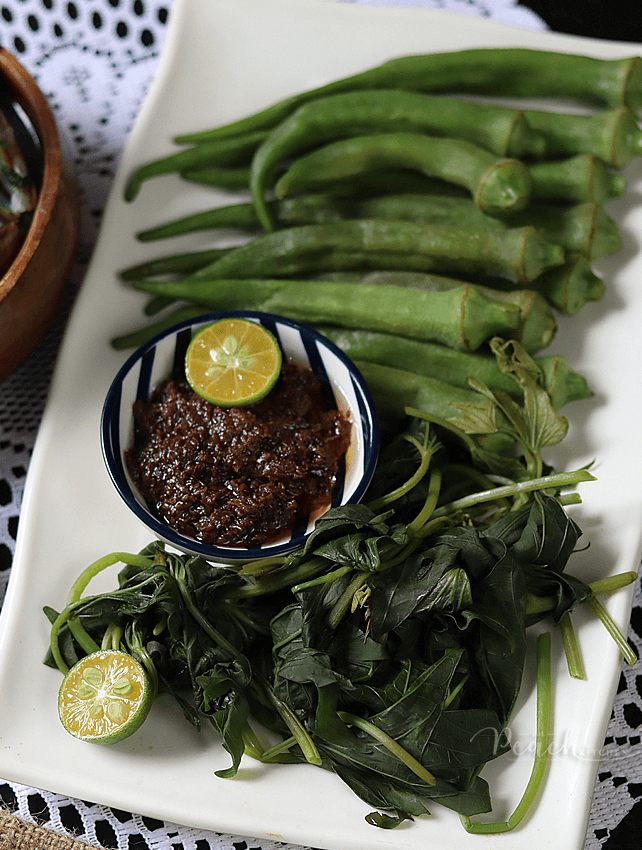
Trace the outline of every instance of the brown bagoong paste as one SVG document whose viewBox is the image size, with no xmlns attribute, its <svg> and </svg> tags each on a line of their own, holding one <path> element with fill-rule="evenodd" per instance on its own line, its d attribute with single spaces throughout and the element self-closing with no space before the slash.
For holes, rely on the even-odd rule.
<svg viewBox="0 0 642 850">
<path fill-rule="evenodd" d="M 322 390 L 311 369 L 292 362 L 285 362 L 276 386 L 265 399 L 248 407 L 218 407 L 196 394 L 184 380 L 168 379 L 161 383 L 147 400 L 134 403 L 135 440 L 126 454 L 127 469 L 149 505 L 169 526 L 180 533 L 209 544 L 254 546 L 269 542 L 291 530 L 300 517 L 317 514 L 329 506 L 339 462 L 350 444 L 351 423 L 341 411 L 324 409 Z"/>
</svg>

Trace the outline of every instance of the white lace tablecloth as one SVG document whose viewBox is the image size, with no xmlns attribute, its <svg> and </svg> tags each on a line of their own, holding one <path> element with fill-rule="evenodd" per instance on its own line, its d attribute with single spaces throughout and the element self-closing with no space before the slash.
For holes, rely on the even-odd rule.
<svg viewBox="0 0 642 850">
<path fill-rule="evenodd" d="M 55 357 L 75 291 L 81 282 L 100 226 L 103 207 L 123 147 L 155 71 L 164 39 L 171 3 L 146 0 L 0 0 L 0 43 L 17 57 L 37 79 L 54 111 L 68 159 L 74 166 L 82 194 L 81 246 L 66 299 L 46 337 L 22 367 L 0 386 L 0 605 L 9 576 L 26 472 L 48 390 Z M 27 821 L 37 822 L 61 833 L 72 833 L 88 842 L 125 850 L 254 850 L 296 850 L 290 846 L 263 841 L 199 831 L 22 786 L 0 778 L 0 802 Z M 642 790 L 642 749 L 639 745 L 642 726 L 642 665 L 622 670 L 620 686 L 603 751 L 585 850 L 622 850 L 640 846 L 639 827 Z M 481 16 L 532 29 L 548 29 L 542 18 L 512 0 L 355 0 L 366 5 L 420 6 L 459 14 Z M 629 637 L 638 652 L 642 649 L 642 604 L 638 586 Z"/>
</svg>

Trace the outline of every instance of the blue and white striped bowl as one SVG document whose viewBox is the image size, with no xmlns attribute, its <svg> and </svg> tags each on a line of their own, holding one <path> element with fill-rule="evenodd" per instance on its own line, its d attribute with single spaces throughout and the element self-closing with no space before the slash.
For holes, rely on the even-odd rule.
<svg viewBox="0 0 642 850">
<path fill-rule="evenodd" d="M 151 512 L 126 471 L 123 454 L 131 444 L 133 433 L 133 402 L 138 399 L 146 399 L 159 381 L 183 368 L 185 353 L 193 334 L 206 325 L 223 318 L 234 317 L 256 321 L 271 331 L 280 343 L 284 358 L 308 365 L 326 386 L 329 407 L 335 405 L 348 413 L 352 424 L 351 443 L 333 497 L 333 506 L 357 502 L 362 498 L 373 475 L 378 455 L 378 428 L 374 405 L 364 380 L 354 365 L 338 347 L 314 330 L 293 320 L 265 313 L 246 311 L 228 311 L 208 314 L 184 321 L 156 335 L 132 354 L 117 374 L 108 392 L 102 413 L 101 432 L 103 456 L 112 481 L 126 504 L 154 535 L 179 551 L 201 555 L 212 562 L 233 563 L 289 553 L 303 545 L 315 522 L 311 519 L 306 527 L 268 545 L 250 548 L 209 545 L 176 532 Z"/>
</svg>

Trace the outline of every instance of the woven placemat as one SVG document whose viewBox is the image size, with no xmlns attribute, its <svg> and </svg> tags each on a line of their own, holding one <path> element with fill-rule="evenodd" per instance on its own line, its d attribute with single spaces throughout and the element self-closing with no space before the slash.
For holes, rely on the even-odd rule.
<svg viewBox="0 0 642 850">
<path fill-rule="evenodd" d="M 95 850 L 95 846 L 76 839 L 71 836 L 66 836 L 55 832 L 45 827 L 23 821 L 8 811 L 0 808 L 0 850 Z"/>
</svg>

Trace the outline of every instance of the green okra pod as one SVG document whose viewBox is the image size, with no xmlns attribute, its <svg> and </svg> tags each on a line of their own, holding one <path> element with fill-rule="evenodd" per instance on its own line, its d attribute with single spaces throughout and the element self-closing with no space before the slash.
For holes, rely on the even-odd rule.
<svg viewBox="0 0 642 850">
<path fill-rule="evenodd" d="M 268 206 L 277 227 L 337 222 L 348 219 L 394 219 L 430 225 L 467 227 L 505 231 L 510 228 L 533 226 L 549 241 L 562 245 L 567 251 L 582 252 L 595 259 L 618 250 L 621 246 L 621 236 L 617 225 L 600 205 L 588 202 L 569 206 L 556 204 L 531 204 L 523 211 L 504 220 L 486 215 L 479 210 L 468 196 L 456 194 L 444 189 L 447 183 L 430 193 L 413 192 L 378 195 L 371 197 L 346 197 L 329 193 L 306 194 L 269 202 Z M 152 241 L 209 229 L 226 228 L 253 231 L 261 227 L 252 203 L 243 202 L 213 208 L 178 219 L 141 232 L 137 236 L 142 241 Z"/>
<path fill-rule="evenodd" d="M 544 272 L 533 284 L 552 306 L 564 315 L 572 316 L 578 313 L 587 303 L 598 301 L 603 297 L 605 290 L 605 285 L 602 279 L 592 269 L 589 259 L 584 254 L 571 254 L 564 265 Z"/>
<path fill-rule="evenodd" d="M 529 352 L 539 351 L 547 347 L 553 339 L 557 329 L 557 324 L 549 304 L 542 294 L 532 289 L 497 289 L 475 283 L 471 284 L 484 295 L 492 300 L 515 305 L 519 310 L 519 321 L 513 332 L 513 337 Z M 441 292 L 460 288 L 465 282 L 437 275 L 409 272 L 398 272 L 376 271 L 350 276 L 349 281 L 357 281 L 365 285 L 392 286 L 415 289 L 425 292 Z M 341 273 L 336 273 L 334 280 L 341 280 Z"/>
<path fill-rule="evenodd" d="M 187 274 L 192 273 L 210 264 L 225 255 L 231 249 L 223 248 L 216 248 L 193 252 L 187 252 L 156 258 L 127 268 L 119 273 L 122 280 L 129 281 L 169 274 Z"/>
<path fill-rule="evenodd" d="M 399 89 L 379 89 L 375 91 L 348 92 L 315 99 L 300 108 L 270 135 L 264 144 L 273 148 L 280 159 L 290 157 L 299 151 L 329 140 L 360 134 L 395 131 L 422 132 L 431 135 L 466 139 L 495 154 L 508 157 L 536 156 L 544 154 L 544 142 L 525 119 L 523 109 L 488 103 L 475 102 L 440 96 L 436 97 L 421 93 Z"/>
<path fill-rule="evenodd" d="M 258 228 L 258 219 L 251 203 L 239 203 L 214 208 L 189 215 L 137 233 L 137 238 L 142 242 L 154 241 L 206 230 L 222 228 L 238 229 L 245 230 Z"/>
<path fill-rule="evenodd" d="M 154 177 L 197 169 L 248 164 L 251 156 L 266 136 L 262 131 L 237 138 L 216 140 L 202 143 L 147 163 L 136 169 L 127 182 L 124 194 L 126 201 L 132 201 L 137 195 L 143 182 Z"/>
<path fill-rule="evenodd" d="M 570 158 L 532 163 L 528 166 L 531 182 L 531 198 L 533 202 L 541 201 L 573 204 L 585 202 L 603 203 L 610 199 L 620 197 L 625 193 L 625 175 L 613 171 L 600 159 L 592 154 L 579 154 Z"/>
<path fill-rule="evenodd" d="M 370 209 L 365 199 L 353 199 L 331 193 L 317 193 L 270 201 L 266 203 L 276 224 L 280 227 L 337 222 L 352 218 L 404 218 L 412 220 L 412 216 L 370 214 Z M 224 228 L 246 231 L 253 231 L 261 228 L 257 213 L 252 202 L 242 202 L 216 207 L 173 220 L 137 233 L 137 237 L 141 242 L 154 241 L 206 230 Z M 414 217 L 421 223 L 444 223 L 442 222 L 421 222 L 418 214 Z M 486 221 L 484 217 L 480 215 L 479 221 Z M 360 214 L 362 208 L 365 214 Z"/>
<path fill-rule="evenodd" d="M 554 409 L 558 410 L 568 403 L 580 400 L 587 400 L 593 398 L 594 394 L 587 382 L 586 378 L 572 369 L 566 359 L 560 355 L 545 355 L 536 358 L 536 362 L 542 372 L 542 382 L 550 397 Z"/>
<path fill-rule="evenodd" d="M 557 330 L 557 324 L 549 303 L 541 293 L 532 289 L 524 289 L 500 290 L 489 287 L 483 286 L 481 290 L 491 298 L 518 306 L 520 313 L 520 321 L 515 331 L 514 336 L 527 352 L 537 352 L 547 347 L 553 339 Z"/>
<path fill-rule="evenodd" d="M 451 227 L 431 226 L 405 222 L 370 219 L 341 221 L 336 223 L 292 227 L 263 235 L 246 244 L 230 250 L 225 256 L 195 273 L 191 277 L 228 278 L 283 277 L 335 270 L 348 270 L 357 268 L 410 270 L 448 274 L 498 275 L 519 281 L 532 281 L 546 269 L 564 263 L 564 253 L 562 247 L 543 240 L 534 228 L 514 229 L 506 233 Z"/>
<path fill-rule="evenodd" d="M 638 125 L 634 113 L 626 107 L 592 114 L 581 114 L 528 110 L 526 112 L 528 122 L 545 141 L 545 150 L 543 158 L 550 159 L 570 157 L 579 154 L 593 154 L 611 167 L 622 168 L 634 157 L 642 154 L 642 131 Z"/>
<path fill-rule="evenodd" d="M 216 188 L 231 190 L 243 190 L 249 188 L 250 172 L 250 167 L 228 168 L 185 169 L 180 171 L 180 176 L 186 181 Z"/>
<path fill-rule="evenodd" d="M 234 204 L 216 207 L 186 216 L 137 233 L 137 238 L 141 241 L 153 241 L 205 230 L 224 228 L 251 232 L 260 228 L 259 220 L 252 202 L 241 202 Z M 338 222 L 346 219 L 361 217 L 350 213 L 358 211 L 358 205 L 351 204 L 347 199 L 323 194 L 311 194 L 281 201 L 271 201 L 268 205 L 279 227 Z"/>
<path fill-rule="evenodd" d="M 391 286 L 364 285 L 357 283 L 271 279 L 214 279 L 202 278 L 184 282 L 142 280 L 133 283 L 135 289 L 153 294 L 166 296 L 216 310 L 233 309 L 254 309 L 277 314 L 309 323 L 327 323 L 394 333 L 413 338 L 436 341 L 465 351 L 476 350 L 493 335 L 511 337 L 520 320 L 520 312 L 517 306 L 490 298 L 474 286 L 464 284 L 448 291 L 428 292 Z"/>
<path fill-rule="evenodd" d="M 466 197 L 436 192 L 435 194 L 413 193 L 382 195 L 345 203 L 346 211 L 354 210 L 359 218 L 393 218 L 427 224 L 458 225 L 505 231 L 511 228 L 533 226 L 548 240 L 561 245 L 568 251 L 586 253 L 592 260 L 621 249 L 621 236 L 618 226 L 599 204 L 592 202 L 568 205 L 538 203 L 529 205 L 526 209 L 505 220 L 485 215 Z M 303 208 L 300 216 L 304 215 L 307 196 L 300 196 Z M 296 214 L 295 197 L 289 215 Z M 338 201 L 332 198 L 334 210 L 339 207 Z"/>
<path fill-rule="evenodd" d="M 340 139 L 384 133 L 405 133 L 432 137 L 457 139 L 461 146 L 465 142 L 486 153 L 484 171 L 499 158 L 513 160 L 513 151 L 507 156 L 507 144 L 491 144 L 484 137 L 484 126 L 496 126 L 496 122 L 485 121 L 475 115 L 479 109 L 484 110 L 485 106 L 450 99 L 434 98 L 410 92 L 396 91 L 379 91 L 339 95 L 305 104 L 271 132 L 257 150 L 252 161 L 250 187 L 259 217 L 267 230 L 270 226 L 269 216 L 264 208 L 266 193 L 273 183 L 276 171 L 280 164 L 310 149 Z M 517 118 L 512 111 L 506 125 L 513 130 L 516 125 Z M 465 147 L 459 155 L 462 159 L 467 156 Z"/>
<path fill-rule="evenodd" d="M 638 56 L 615 59 L 603 59 L 577 54 L 522 48 L 500 48 L 492 47 L 404 56 L 392 59 L 359 73 L 342 78 L 284 99 L 260 111 L 234 122 L 198 133 L 185 134 L 176 139 L 181 142 L 191 142 L 275 127 L 301 105 L 319 97 L 340 92 L 368 89 L 393 88 L 436 93 L 481 94 L 535 98 L 558 98 L 592 104 L 605 104 L 612 107 L 626 106 L 635 112 L 642 107 L 642 59 Z"/>
<path fill-rule="evenodd" d="M 563 265 L 547 270 L 529 284 L 529 287 L 540 293 L 552 307 L 564 315 L 571 316 L 577 313 L 590 302 L 598 301 L 603 297 L 605 290 L 604 281 L 592 269 L 590 258 L 580 252 L 569 252 Z M 497 289 L 514 289 L 514 285 L 509 283 L 505 278 L 496 278 L 486 283 Z"/>
<path fill-rule="evenodd" d="M 296 159 L 275 185 L 276 196 L 281 199 L 292 193 L 325 190 L 334 180 L 345 180 L 369 170 L 396 167 L 411 169 L 467 189 L 480 209 L 489 215 L 509 215 L 524 209 L 529 202 L 531 190 L 529 170 L 521 161 L 509 158 L 499 158 L 470 142 L 459 139 L 426 136 L 421 134 L 400 132 L 358 136 L 330 143 Z M 265 186 L 259 164 L 253 174 L 252 193 L 257 213 L 264 227 L 271 230 L 273 223 L 264 196 Z"/>
<path fill-rule="evenodd" d="M 385 168 L 365 171 L 344 180 L 338 180 L 327 187 L 329 194 L 352 199 L 357 198 L 364 198 L 386 194 L 416 193 L 429 194 L 434 193 L 455 195 L 465 197 L 469 195 L 468 190 L 460 186 L 414 171 L 402 168 Z"/>
<path fill-rule="evenodd" d="M 580 253 L 593 260 L 618 251 L 622 246 L 622 238 L 618 225 L 604 209 L 602 205 L 594 202 L 585 202 L 573 205 L 533 204 L 513 221 L 514 226 L 532 225 L 549 240 L 562 245 L 567 252 Z"/>
<path fill-rule="evenodd" d="M 502 391 L 518 399 L 522 397 L 521 390 L 513 379 L 501 371 L 494 356 L 487 352 L 464 352 L 436 343 L 406 338 L 398 335 L 321 325 L 316 328 L 337 345 L 352 359 L 396 368 L 425 375 L 465 389 L 469 389 L 468 378 L 472 376 L 480 380 L 493 391 Z M 593 395 L 584 377 L 573 371 L 566 360 L 559 356 L 549 355 L 535 358 L 534 362 L 541 370 L 543 384 L 551 396 L 556 409 L 574 400 L 590 399 Z"/>
<path fill-rule="evenodd" d="M 190 319 L 208 312 L 198 305 L 184 304 L 179 306 L 169 313 L 143 327 L 131 332 L 123 334 L 110 340 L 112 347 L 117 350 L 124 350 L 138 347 L 144 343 L 156 334 L 186 319 Z"/>
<path fill-rule="evenodd" d="M 505 211 L 512 214 L 519 212 L 527 206 L 527 202 L 548 202 L 574 204 L 585 202 L 603 203 L 624 194 L 626 182 L 625 176 L 613 170 L 595 155 L 587 153 L 561 159 L 531 162 L 523 166 L 529 173 L 528 181 L 530 198 L 517 204 L 515 209 Z M 365 186 L 370 168 L 374 177 L 381 173 L 389 163 L 378 165 L 364 162 L 362 170 L 352 169 L 353 173 L 341 177 L 340 156 L 335 164 L 329 163 L 327 176 L 320 173 L 318 180 L 314 173 L 300 174 L 304 167 L 299 165 L 296 186 L 290 183 L 293 176 L 281 178 L 279 191 L 281 195 L 288 191 L 311 192 L 333 190 L 332 181 L 336 180 L 335 192 L 349 192 L 356 178 Z M 474 167 L 465 175 L 457 175 L 458 147 L 465 152 L 465 144 L 461 141 L 452 152 L 452 168 L 439 173 L 435 167 L 430 174 L 449 184 L 452 191 L 462 187 L 474 194 Z M 482 198 L 478 206 L 488 214 L 499 215 L 502 210 L 492 211 L 493 197 L 489 199 Z M 312 160 L 312 165 L 324 166 L 320 150 L 319 155 Z M 407 167 L 417 170 L 416 165 L 411 162 Z M 425 178 L 427 174 L 417 171 L 420 177 Z M 338 148 L 333 152 L 341 155 L 342 149 Z M 330 170 L 330 166 L 337 171 L 334 175 Z M 364 152 L 356 150 L 355 156 Z M 448 157 L 448 151 L 444 150 L 444 156 Z M 516 176 L 510 173 L 511 180 Z"/>
<path fill-rule="evenodd" d="M 458 387 L 442 379 L 424 375 L 403 369 L 366 361 L 357 360 L 355 363 L 365 380 L 372 395 L 380 422 L 386 427 L 398 428 L 405 407 L 418 409 L 444 420 L 456 418 L 460 412 L 456 405 L 461 404 L 479 405 L 481 400 L 479 394 L 469 388 Z M 492 451 L 510 451 L 514 444 L 513 439 L 500 432 L 483 435 L 475 438 L 479 446 Z"/>
<path fill-rule="evenodd" d="M 156 316 L 174 303 L 174 300 L 163 296 L 151 296 L 145 306 L 143 311 L 146 316 Z"/>
</svg>

